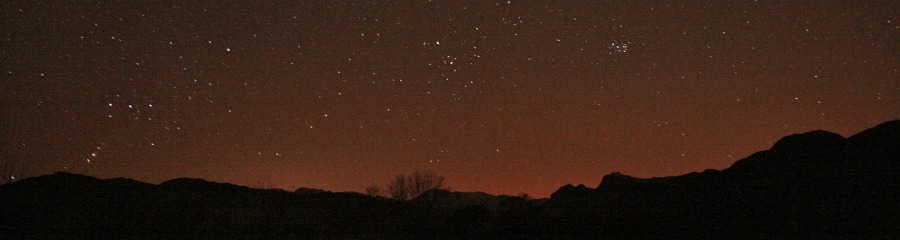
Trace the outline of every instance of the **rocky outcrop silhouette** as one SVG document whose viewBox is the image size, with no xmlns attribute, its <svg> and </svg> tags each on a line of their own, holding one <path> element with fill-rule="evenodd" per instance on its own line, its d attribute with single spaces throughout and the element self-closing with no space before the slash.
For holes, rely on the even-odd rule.
<svg viewBox="0 0 900 240">
<path fill-rule="evenodd" d="M 554 211 L 567 212 L 584 212 L 586 208 L 595 213 L 589 219 L 607 224 L 594 227 L 589 231 L 644 234 L 694 233 L 699 234 L 740 234 L 748 236 L 789 238 L 840 235 L 894 236 L 900 228 L 900 200 L 900 167 L 900 121 L 894 120 L 847 138 L 834 133 L 819 130 L 788 136 L 776 142 L 771 149 L 759 152 L 738 161 L 723 171 L 711 170 L 679 176 L 643 179 L 616 173 L 606 175 L 597 189 L 563 187 L 553 194 L 548 204 L 558 206 Z"/>
</svg>

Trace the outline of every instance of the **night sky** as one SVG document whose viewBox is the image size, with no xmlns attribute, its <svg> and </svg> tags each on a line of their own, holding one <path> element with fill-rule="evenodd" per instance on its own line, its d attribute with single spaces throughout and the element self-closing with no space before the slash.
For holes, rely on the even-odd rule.
<svg viewBox="0 0 900 240">
<path fill-rule="evenodd" d="M 124 177 L 155 183 L 182 176 L 252 186 L 272 186 L 289 190 L 307 187 L 338 191 L 363 191 L 369 184 L 385 185 L 394 175 L 428 169 L 446 176 L 452 190 L 510 194 L 526 193 L 543 198 L 566 183 L 596 186 L 604 175 L 615 172 L 641 177 L 666 176 L 726 167 L 790 134 L 822 129 L 848 136 L 900 115 L 900 1 L 713 1 L 437 1 L 396 3 L 352 1 L 261 1 L 253 3 L 123 3 L 3 1 L 0 5 L 0 80 L 0 135 L 3 160 L 27 161 L 32 176 L 67 170 L 103 178 Z"/>
</svg>

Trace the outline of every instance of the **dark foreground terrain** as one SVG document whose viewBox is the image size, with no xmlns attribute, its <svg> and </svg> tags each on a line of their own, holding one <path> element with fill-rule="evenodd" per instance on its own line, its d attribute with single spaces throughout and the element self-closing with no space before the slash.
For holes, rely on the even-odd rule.
<svg viewBox="0 0 900 240">
<path fill-rule="evenodd" d="M 847 138 L 825 131 L 816 131 L 784 137 L 768 150 L 756 153 L 723 170 L 711 170 L 672 177 L 641 179 L 615 173 L 605 176 L 598 187 L 564 185 L 548 199 L 533 200 L 517 197 L 432 190 L 411 201 L 398 201 L 352 193 L 337 193 L 304 189 L 294 192 L 256 189 L 196 179 L 175 179 L 156 185 L 121 178 L 103 180 L 83 175 L 60 173 L 31 178 L 0 186 L 0 238 L 8 239 L 57 237 L 68 238 L 203 238 L 254 238 L 425 239 L 444 238 L 480 239 L 515 238 L 585 239 L 610 238 L 728 238 L 872 238 L 897 239 L 900 235 L 900 121 L 894 120 Z"/>
</svg>

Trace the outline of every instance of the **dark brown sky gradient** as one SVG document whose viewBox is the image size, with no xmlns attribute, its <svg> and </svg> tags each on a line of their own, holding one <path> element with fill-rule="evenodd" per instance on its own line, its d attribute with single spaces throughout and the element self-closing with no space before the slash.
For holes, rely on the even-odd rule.
<svg viewBox="0 0 900 240">
<path fill-rule="evenodd" d="M 103 177 L 126 177 L 152 182 L 187 176 L 246 185 L 272 185 L 290 190 L 300 186 L 340 191 L 362 191 L 369 183 L 384 184 L 395 174 L 430 169 L 447 176 L 454 190 L 508 194 L 527 193 L 543 197 L 566 183 L 597 185 L 604 174 L 619 172 L 642 177 L 676 175 L 710 168 L 721 169 L 756 151 L 767 149 L 782 136 L 822 128 L 847 136 L 900 115 L 900 1 L 555 1 L 551 2 L 521 1 L 340 2 L 336 1 L 232 3 L 79 4 L 6 1 L 1 3 L 0 78 L 3 82 L 0 103 L 2 158 L 30 161 L 33 175 L 65 170 Z"/>
</svg>

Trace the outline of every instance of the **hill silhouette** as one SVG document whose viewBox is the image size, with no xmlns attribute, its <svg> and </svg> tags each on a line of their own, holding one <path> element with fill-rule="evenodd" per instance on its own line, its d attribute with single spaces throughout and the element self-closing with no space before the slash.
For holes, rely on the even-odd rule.
<svg viewBox="0 0 900 240">
<path fill-rule="evenodd" d="M 26 179 L 0 186 L 0 232 L 4 238 L 54 237 L 75 238 L 360 238 L 368 239 L 401 238 L 546 238 L 819 238 L 844 237 L 897 238 L 900 233 L 900 122 L 895 119 L 847 138 L 827 131 L 815 131 L 788 136 L 778 141 L 768 150 L 755 153 L 722 170 L 707 170 L 673 177 L 637 178 L 618 173 L 606 175 L 596 188 L 568 185 L 562 187 L 546 199 L 535 200 L 510 196 L 496 196 L 480 192 L 466 193 L 435 189 L 409 201 L 400 201 L 354 193 L 338 193 L 306 188 L 293 192 L 257 189 L 197 179 L 175 179 L 156 185 L 120 178 L 104 180 L 72 173 L 59 173 Z"/>
</svg>

